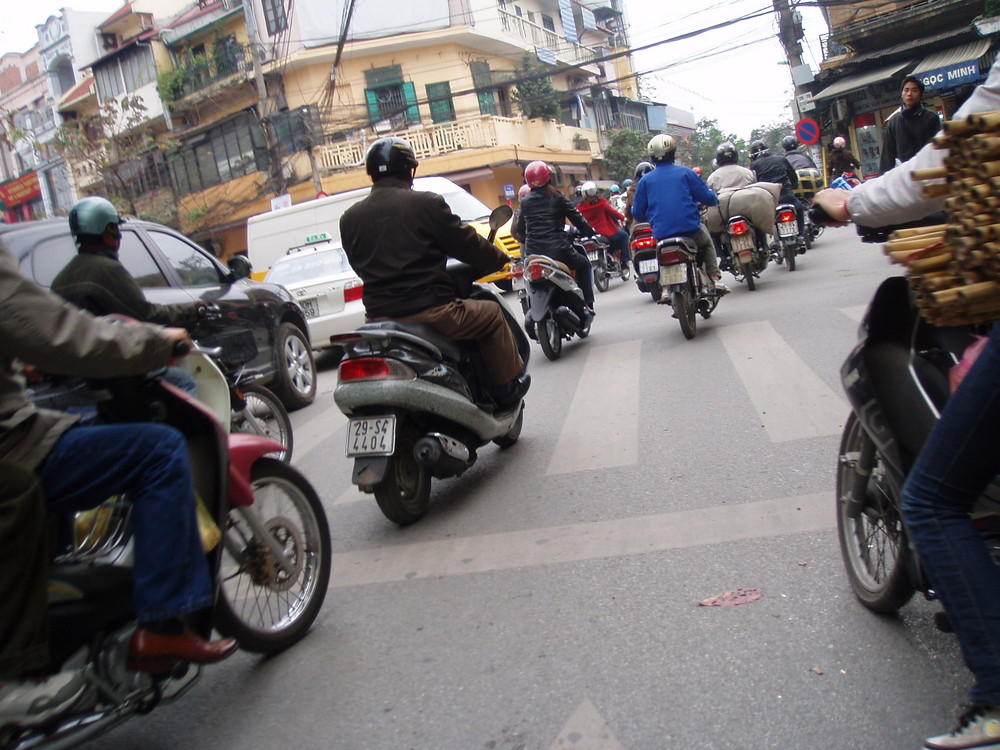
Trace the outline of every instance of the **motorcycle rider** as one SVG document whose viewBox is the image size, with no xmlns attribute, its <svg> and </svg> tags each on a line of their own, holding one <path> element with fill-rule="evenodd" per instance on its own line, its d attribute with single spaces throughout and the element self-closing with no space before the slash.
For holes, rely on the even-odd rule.
<svg viewBox="0 0 1000 750">
<path fill-rule="evenodd" d="M 963 709 L 952 732 L 925 740 L 928 750 L 957 750 L 998 747 L 1000 730 L 1000 572 L 970 516 L 974 504 L 1000 470 L 1000 325 L 993 323 L 990 340 L 947 404 L 908 476 L 902 492 L 902 509 L 909 537 L 957 636 L 966 664 L 976 680 L 971 690 L 971 705 Z M 949 151 L 927 144 L 911 159 L 881 176 L 849 190 L 831 189 L 820 191 L 814 200 L 835 222 L 884 227 L 919 219 L 943 208 L 945 197 L 926 198 L 920 181 L 910 179 L 915 170 L 944 166 Z M 993 64 L 987 79 L 953 115 L 957 121 L 973 113 L 1000 110 L 1000 59 Z"/>
<path fill-rule="evenodd" d="M 770 154 L 768 147 L 762 140 L 755 140 L 750 145 L 751 165 L 750 169 L 754 172 L 758 181 L 776 183 L 781 185 L 780 202 L 789 204 L 795 207 L 798 233 L 798 253 L 802 255 L 805 251 L 803 208 L 793 191 L 798 185 L 798 178 L 794 169 L 786 157 Z"/>
<path fill-rule="evenodd" d="M 624 203 L 625 199 L 618 184 L 612 184 L 610 188 L 611 198 L 610 203 L 617 211 L 622 212 L 624 208 Z"/>
<path fill-rule="evenodd" d="M 510 226 L 512 236 L 521 246 L 521 252 L 522 258 L 528 254 L 524 246 L 525 244 L 524 237 L 517 231 L 518 218 L 520 214 L 520 203 L 523 199 L 530 191 L 530 186 L 523 184 L 518 191 L 518 208 L 513 213 Z"/>
<path fill-rule="evenodd" d="M 937 113 L 923 105 L 922 101 L 925 85 L 916 77 L 911 75 L 904 78 L 901 93 L 902 105 L 888 117 L 883 126 L 883 144 L 880 154 L 879 170 L 883 174 L 891 170 L 900 162 L 910 159 L 919 149 L 930 141 L 941 127 L 940 119 Z"/>
<path fill-rule="evenodd" d="M 129 668 L 141 671 L 162 671 L 176 661 L 211 663 L 228 657 L 238 646 L 232 638 L 208 642 L 186 627 L 180 617 L 213 605 L 213 588 L 197 525 L 194 492 L 186 443 L 180 432 L 166 425 L 145 423 L 81 426 L 73 415 L 35 407 L 28 398 L 16 358 L 51 373 L 95 377 L 142 374 L 174 360 L 178 344 L 192 344 L 186 330 L 141 323 L 132 326 L 91 317 L 22 277 L 11 254 L 0 244 L 0 463 L 20 481 L 21 493 L 4 482 L 0 494 L 7 504 L 0 518 L 0 725 L 36 726 L 88 703 L 91 683 L 80 670 L 38 677 L 48 663 L 46 621 L 47 544 L 34 524 L 40 515 L 40 502 L 54 516 L 92 508 L 115 494 L 128 493 L 133 501 L 135 609 L 139 623 L 130 643 Z"/>
<path fill-rule="evenodd" d="M 843 173 L 853 171 L 860 169 L 860 163 L 849 149 L 846 140 L 841 136 L 836 136 L 833 141 L 829 156 L 829 176 L 831 180 L 841 176 Z"/>
<path fill-rule="evenodd" d="M 582 236 L 593 236 L 596 232 L 579 211 L 560 191 L 550 184 L 552 170 L 544 161 L 532 161 L 525 169 L 525 180 L 532 190 L 522 201 L 520 215 L 518 219 L 518 231 L 524 235 L 532 253 L 544 255 L 564 264 L 575 272 L 575 278 L 584 296 L 585 314 L 584 327 L 590 325 L 595 314 L 594 301 L 593 271 L 589 260 L 573 247 L 570 236 L 565 230 L 567 219 L 575 226 Z"/>
<path fill-rule="evenodd" d="M 792 135 L 787 135 L 782 140 L 782 147 L 785 153 L 785 157 L 795 170 L 804 169 L 817 169 L 814 161 L 806 154 L 799 151 L 798 149 L 800 145 L 796 137 Z"/>
<path fill-rule="evenodd" d="M 637 164 L 634 175 L 634 181 L 628 187 L 626 193 L 626 203 L 624 211 L 630 229 L 633 221 L 631 210 L 634 199 L 637 186 L 642 177 L 652 171 L 654 167 L 649 161 L 642 161 Z"/>
<path fill-rule="evenodd" d="M 622 264 L 630 263 L 629 240 L 628 233 L 621 228 L 620 223 L 625 221 L 625 216 L 618 211 L 605 199 L 599 195 L 596 184 L 592 181 L 588 181 L 582 184 L 583 200 L 576 206 L 587 222 L 603 236 L 609 240 L 610 248 L 618 257 Z"/>
<path fill-rule="evenodd" d="M 114 205 L 105 198 L 90 196 L 75 203 L 68 214 L 70 229 L 79 251 L 57 275 L 51 284 L 51 290 L 72 304 L 97 316 L 121 314 L 143 321 L 192 330 L 207 310 L 207 304 L 199 299 L 190 303 L 162 305 L 147 301 L 139 285 L 119 260 L 119 252 L 122 236 L 120 225 L 123 221 Z M 194 380 L 187 372 L 178 368 L 168 368 L 165 376 L 168 381 L 196 396 Z"/>
<path fill-rule="evenodd" d="M 714 162 L 716 167 L 707 179 L 707 185 L 718 195 L 724 190 L 733 190 L 746 187 L 756 182 L 756 177 L 752 171 L 738 164 L 739 154 L 735 145 L 728 141 L 722 143 L 717 147 Z M 720 259 L 720 268 L 727 271 L 731 266 L 731 261 L 725 248 L 721 242 L 721 233 L 710 233 Z M 758 241 L 763 241 L 758 236 Z"/>
<path fill-rule="evenodd" d="M 495 400 L 502 408 L 518 403 L 531 382 L 500 306 L 488 300 L 457 299 L 445 265 L 449 256 L 465 262 L 485 274 L 501 269 L 511 259 L 452 212 L 443 198 L 433 192 L 413 191 L 413 178 L 418 162 L 409 143 L 400 137 L 388 137 L 375 140 L 366 154 L 366 170 L 373 184 L 370 195 L 349 208 L 340 219 L 341 240 L 349 261 L 364 283 L 363 300 L 368 321 L 394 320 L 406 323 L 423 323 L 456 340 L 476 340 L 493 379 Z"/>
<path fill-rule="evenodd" d="M 659 240 L 677 236 L 692 238 L 703 255 L 705 268 L 718 293 L 726 294 L 730 291 L 722 282 L 715 248 L 708 230 L 701 224 L 700 205 L 718 206 L 718 197 L 690 168 L 675 164 L 676 140 L 670 135 L 660 134 L 653 137 L 646 147 L 657 166 L 638 183 L 631 213 L 636 221 L 650 223 L 654 237 Z"/>
</svg>

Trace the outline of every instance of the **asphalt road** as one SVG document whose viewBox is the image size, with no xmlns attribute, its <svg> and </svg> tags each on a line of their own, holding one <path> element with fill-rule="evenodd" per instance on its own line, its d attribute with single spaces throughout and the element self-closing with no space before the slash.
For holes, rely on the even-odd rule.
<svg viewBox="0 0 1000 750">
<path fill-rule="evenodd" d="M 394 526 L 350 484 L 350 464 L 343 454 L 345 419 L 331 402 L 337 369 L 327 364 L 315 405 L 294 414 L 297 466 L 311 479 L 326 504 L 333 538 L 334 568 L 325 607 L 308 638 L 286 653 L 268 659 L 242 653 L 208 670 L 187 696 L 90 744 L 90 748 L 161 750 L 384 749 L 524 750 L 702 748 L 918 748 L 925 736 L 948 730 L 970 683 L 953 638 L 932 628 L 934 605 L 916 597 L 897 618 L 876 617 L 855 601 L 843 570 L 835 531 L 834 478 L 840 431 L 848 412 L 839 384 L 839 367 L 855 339 L 859 317 L 880 279 L 895 273 L 878 246 L 862 245 L 850 229 L 827 230 L 793 273 L 772 264 L 751 292 L 727 278 L 733 291 L 688 342 L 669 310 L 617 279 L 599 299 L 591 337 L 566 343 L 560 360 L 550 363 L 535 344 L 524 428 L 520 442 L 505 452 L 489 445 L 465 477 L 435 482 L 429 515 L 405 530 Z M 709 597 L 745 587 L 761 589 L 761 599 L 733 607 L 698 606 Z"/>
</svg>

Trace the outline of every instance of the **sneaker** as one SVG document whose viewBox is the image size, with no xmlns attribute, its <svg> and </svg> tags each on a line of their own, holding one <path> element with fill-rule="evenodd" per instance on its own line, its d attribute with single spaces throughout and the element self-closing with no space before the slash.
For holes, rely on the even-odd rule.
<svg viewBox="0 0 1000 750">
<path fill-rule="evenodd" d="M 949 734 L 928 738 L 923 745 L 926 750 L 962 750 L 972 748 L 983 750 L 1000 748 L 1000 707 L 996 706 L 972 705 L 960 714 L 957 725 Z"/>
<path fill-rule="evenodd" d="M 723 296 L 730 293 L 730 289 L 723 283 L 716 281 L 714 285 L 715 293 L 719 296 Z"/>
<path fill-rule="evenodd" d="M 0 725 L 13 725 L 25 728 L 35 727 L 83 707 L 92 693 L 88 680 L 81 669 L 61 672 L 41 679 L 26 679 L 0 684 Z"/>
</svg>

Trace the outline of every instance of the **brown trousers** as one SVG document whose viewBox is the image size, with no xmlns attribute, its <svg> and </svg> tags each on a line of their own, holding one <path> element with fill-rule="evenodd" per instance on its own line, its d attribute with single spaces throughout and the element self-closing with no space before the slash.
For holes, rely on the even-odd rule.
<svg viewBox="0 0 1000 750">
<path fill-rule="evenodd" d="M 12 464 L 0 461 L 0 681 L 38 670 L 46 665 L 48 659 L 47 600 L 46 588 L 48 567 L 45 539 L 45 507 L 39 484 L 35 475 Z"/>
<path fill-rule="evenodd" d="M 429 325 L 444 335 L 460 341 L 473 340 L 477 342 L 495 385 L 504 384 L 519 376 L 525 367 L 518 352 L 516 343 L 501 309 L 496 303 L 485 300 L 458 299 L 444 304 L 428 308 L 416 314 L 400 317 L 382 317 L 374 320 L 394 320 L 405 323 L 421 323 Z"/>
</svg>

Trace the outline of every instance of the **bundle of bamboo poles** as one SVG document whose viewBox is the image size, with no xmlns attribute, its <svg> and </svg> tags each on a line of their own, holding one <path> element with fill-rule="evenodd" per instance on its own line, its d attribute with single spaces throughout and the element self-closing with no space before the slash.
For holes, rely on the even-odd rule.
<svg viewBox="0 0 1000 750">
<path fill-rule="evenodd" d="M 930 181 L 922 188 L 926 196 L 944 196 L 948 219 L 946 224 L 895 231 L 884 248 L 892 262 L 904 265 L 923 315 L 931 323 L 942 326 L 972 324 L 1000 319 L 1000 110 L 969 115 L 965 120 L 946 121 L 934 144 L 949 151 L 941 168 L 913 170 L 913 180 Z"/>
</svg>

